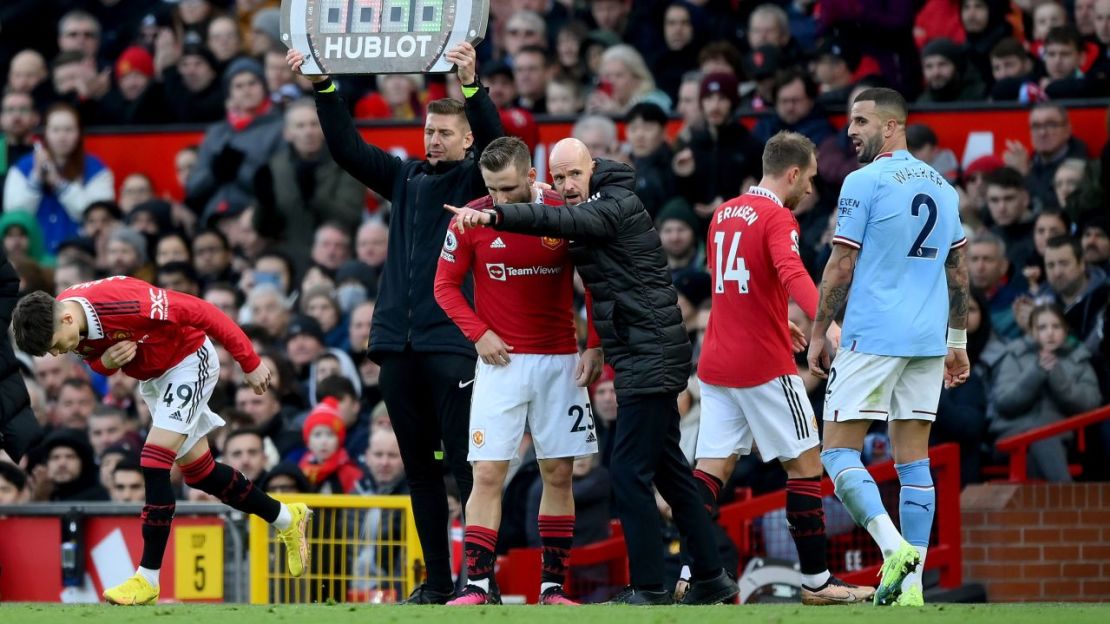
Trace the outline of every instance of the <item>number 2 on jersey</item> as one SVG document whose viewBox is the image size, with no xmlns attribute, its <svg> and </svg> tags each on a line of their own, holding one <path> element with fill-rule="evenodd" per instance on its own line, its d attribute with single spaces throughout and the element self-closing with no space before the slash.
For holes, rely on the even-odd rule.
<svg viewBox="0 0 1110 624">
<path fill-rule="evenodd" d="M 938 249 L 934 247 L 927 247 L 923 246 L 935 227 L 937 219 L 937 206 L 935 202 L 929 195 L 923 193 L 915 196 L 912 201 L 911 214 L 915 217 L 920 217 L 922 208 L 926 209 L 928 213 L 926 220 L 917 238 L 914 242 L 907 257 L 926 259 L 935 259 L 938 254 Z"/>
<path fill-rule="evenodd" d="M 727 261 L 722 262 L 723 247 L 726 233 L 718 231 L 714 235 L 714 241 L 716 249 L 715 258 L 715 292 L 722 295 L 725 291 L 725 281 L 736 281 L 739 294 L 747 294 L 749 290 L 748 283 L 750 275 L 743 257 L 738 256 L 738 253 L 742 232 L 735 232 L 732 237 L 727 256 Z"/>
</svg>

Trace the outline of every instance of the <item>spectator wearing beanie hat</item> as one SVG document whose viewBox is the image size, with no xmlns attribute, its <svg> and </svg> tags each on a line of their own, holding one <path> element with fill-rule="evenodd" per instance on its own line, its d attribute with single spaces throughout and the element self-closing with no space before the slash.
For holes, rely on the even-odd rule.
<svg viewBox="0 0 1110 624">
<path fill-rule="evenodd" d="M 961 219 L 970 224 L 981 224 L 987 211 L 986 196 L 986 180 L 991 174 L 1005 166 L 1004 161 L 999 157 L 992 154 L 988 154 L 971 161 L 964 169 L 962 177 L 966 200 L 961 202 Z"/>
<path fill-rule="evenodd" d="M 265 165 L 282 145 L 282 117 L 272 111 L 272 103 L 268 97 L 263 69 L 256 60 L 241 57 L 231 62 L 223 76 L 228 108 L 225 120 L 210 126 L 198 152 L 198 158 L 186 182 L 186 204 L 198 212 L 213 211 L 220 198 L 254 203 L 253 179 L 258 170 Z"/>
<path fill-rule="evenodd" d="M 703 77 L 700 87 L 700 105 L 704 120 L 702 124 L 691 129 L 689 141 L 676 144 L 676 154 L 672 163 L 678 193 L 688 201 L 703 224 L 699 231 L 705 231 L 709 220 L 717 206 L 725 200 L 739 195 L 742 188 L 754 183 L 761 177 L 763 145 L 750 134 L 744 125 L 733 121 L 733 113 L 739 101 L 736 76 L 725 73 L 711 73 Z"/>
<path fill-rule="evenodd" d="M 173 121 L 184 123 L 211 122 L 217 121 L 224 117 L 224 92 L 217 70 L 219 64 L 214 55 L 204 46 L 197 44 L 189 44 L 184 46 L 180 56 L 175 64 L 162 68 L 163 89 L 165 100 Z"/>
<path fill-rule="evenodd" d="M 946 38 L 939 38 L 932 41 L 922 49 L 921 60 L 926 89 L 917 100 L 918 103 L 933 103 L 979 101 L 985 98 L 986 90 L 982 79 L 974 68 L 969 68 L 964 51 L 959 45 Z"/>
<path fill-rule="evenodd" d="M 117 60 L 114 67 L 115 85 L 98 103 L 97 122 L 105 124 L 155 124 L 174 121 L 167 107 L 163 88 L 153 82 L 155 74 L 153 58 L 147 50 L 139 46 L 133 46 L 126 49 Z"/>
<path fill-rule="evenodd" d="M 641 198 L 648 213 L 654 218 L 668 199 L 675 195 L 675 183 L 671 165 L 674 154 L 666 140 L 667 114 L 658 105 L 648 102 L 642 102 L 633 106 L 626 117 L 626 134 L 636 175 L 635 184 L 635 192 Z"/>
<path fill-rule="evenodd" d="M 258 58 L 274 47 L 280 44 L 280 8 L 268 8 L 261 10 L 254 14 L 250 21 L 251 29 L 247 40 L 251 56 Z"/>
<path fill-rule="evenodd" d="M 363 472 L 351 458 L 344 447 L 346 429 L 339 411 L 337 398 L 325 397 L 310 413 L 305 421 L 302 432 L 307 451 L 301 460 L 299 466 L 316 493 L 351 493 L 363 476 Z"/>
<path fill-rule="evenodd" d="M 702 236 L 701 224 L 689 205 L 684 199 L 678 197 L 672 199 L 663 206 L 655 220 L 656 228 L 659 233 L 661 244 L 673 277 L 676 273 L 693 266 L 704 265 L 704 258 L 699 258 L 699 241 Z"/>
</svg>

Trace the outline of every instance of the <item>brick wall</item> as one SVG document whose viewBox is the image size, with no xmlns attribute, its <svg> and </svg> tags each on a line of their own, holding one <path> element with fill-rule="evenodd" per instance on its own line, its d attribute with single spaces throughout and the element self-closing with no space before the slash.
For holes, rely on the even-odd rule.
<svg viewBox="0 0 1110 624">
<path fill-rule="evenodd" d="M 1110 601 L 1110 483 L 1084 483 L 1080 484 L 984 484 L 970 486 L 961 494 L 964 582 L 984 583 L 990 602 L 1035 601 Z"/>
</svg>

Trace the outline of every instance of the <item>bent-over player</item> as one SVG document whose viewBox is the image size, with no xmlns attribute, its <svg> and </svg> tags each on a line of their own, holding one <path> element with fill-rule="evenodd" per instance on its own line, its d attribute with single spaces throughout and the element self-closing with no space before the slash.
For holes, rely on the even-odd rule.
<svg viewBox="0 0 1110 624">
<path fill-rule="evenodd" d="M 34 356 L 77 352 L 95 372 L 109 376 L 121 370 L 140 381 L 139 390 L 151 413 L 152 426 L 140 456 L 145 483 L 145 504 L 141 515 L 144 546 L 140 565 L 134 576 L 103 593 L 108 602 L 119 605 L 153 604 L 159 596 L 159 573 L 176 506 L 169 472 L 175 461 L 180 467 L 187 485 L 213 495 L 235 509 L 259 516 L 274 526 L 286 548 L 289 573 L 296 578 L 303 574 L 308 558 L 305 531 L 311 512 L 302 502 L 286 505 L 270 497 L 239 472 L 213 459 L 205 435 L 226 423 L 207 406 L 219 376 L 219 360 L 208 333 L 225 346 L 243 369 L 246 383 L 259 395 L 267 391 L 271 376 L 242 330 L 212 304 L 189 295 L 157 287 L 135 278 L 116 276 L 76 285 L 53 297 L 40 290 L 25 296 L 15 308 L 12 324 L 18 348 Z"/>
</svg>

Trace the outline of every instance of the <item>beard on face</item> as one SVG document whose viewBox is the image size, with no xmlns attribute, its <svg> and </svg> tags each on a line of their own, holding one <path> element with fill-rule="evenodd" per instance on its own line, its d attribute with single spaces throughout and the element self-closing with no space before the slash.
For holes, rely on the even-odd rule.
<svg viewBox="0 0 1110 624">
<path fill-rule="evenodd" d="M 882 139 L 880 135 L 876 135 L 862 140 L 860 149 L 857 156 L 859 164 L 870 164 L 878 155 L 882 147 Z"/>
</svg>

